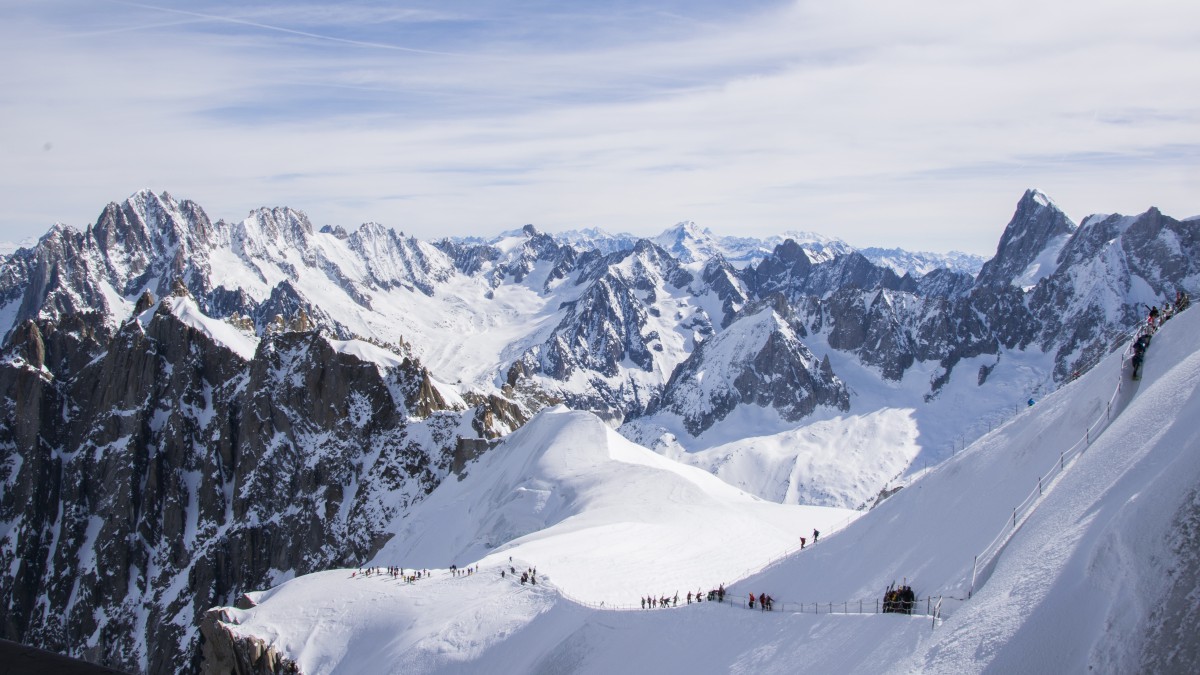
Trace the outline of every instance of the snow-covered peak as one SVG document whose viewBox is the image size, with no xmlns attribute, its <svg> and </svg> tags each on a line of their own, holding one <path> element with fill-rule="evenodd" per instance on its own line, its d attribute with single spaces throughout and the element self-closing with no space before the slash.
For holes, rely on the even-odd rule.
<svg viewBox="0 0 1200 675">
<path fill-rule="evenodd" d="M 269 241 L 281 241 L 294 245 L 306 245 L 313 234 L 313 227 L 305 213 L 288 207 L 262 207 L 253 211 L 241 223 L 242 230 L 249 235 L 255 235 Z"/>
<path fill-rule="evenodd" d="M 656 244 L 686 265 L 705 261 L 721 252 L 721 246 L 709 230 L 699 228 L 693 221 L 683 221 L 650 240 Z"/>
<path fill-rule="evenodd" d="M 229 349 L 246 361 L 251 360 L 254 356 L 260 341 L 254 334 L 235 327 L 228 322 L 212 318 L 203 313 L 193 298 L 189 296 L 170 296 L 161 300 L 160 304 L 183 323 L 202 333 L 217 343 Z M 152 307 L 139 316 L 144 326 L 152 318 L 157 309 Z"/>
<path fill-rule="evenodd" d="M 633 248 L 640 237 L 625 232 L 614 234 L 610 233 L 600 228 L 593 227 L 559 232 L 552 234 L 556 240 L 570 245 L 580 251 L 594 250 L 604 255 Z"/>
<path fill-rule="evenodd" d="M 761 501 L 731 486 L 707 472 L 675 462 L 623 438 L 593 414 L 560 408 L 545 409 L 498 447 L 467 467 L 465 479 L 445 482 L 397 525 L 396 535 L 375 558 L 377 562 L 402 561 L 411 566 L 506 562 L 509 556 L 533 562 L 557 584 L 582 598 L 599 600 L 623 597 L 632 603 L 646 583 L 653 589 L 666 582 L 674 587 L 698 574 L 712 585 L 737 574 L 746 557 L 760 557 L 764 548 L 787 546 L 806 517 L 835 520 L 848 512 L 835 509 L 796 509 Z M 596 552 L 635 539 L 657 564 L 637 571 L 621 566 L 598 565 Z M 702 560 L 693 559 L 680 544 L 705 533 L 721 533 L 725 553 Z"/>
</svg>

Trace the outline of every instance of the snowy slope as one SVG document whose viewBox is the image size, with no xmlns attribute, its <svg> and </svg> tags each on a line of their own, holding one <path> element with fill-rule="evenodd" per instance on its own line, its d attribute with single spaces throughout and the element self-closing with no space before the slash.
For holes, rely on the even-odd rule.
<svg viewBox="0 0 1200 675">
<path fill-rule="evenodd" d="M 974 557 L 1006 526 L 1016 505 L 1091 423 L 1108 416 L 1110 396 L 1121 382 L 1110 424 L 1054 483 L 998 556 L 994 570 L 969 600 L 947 601 L 946 615 L 934 631 L 928 619 L 892 615 L 817 615 L 787 611 L 766 614 L 711 604 L 669 610 L 622 612 L 588 609 L 555 596 L 542 585 L 535 589 L 496 578 L 509 550 L 485 559 L 479 577 L 455 578 L 438 571 L 433 579 L 405 587 L 384 579 L 351 579 L 349 570 L 302 577 L 256 599 L 263 604 L 249 611 L 226 610 L 238 633 L 259 636 L 299 661 L 306 672 L 750 672 L 1076 672 L 1193 671 L 1196 618 L 1163 598 L 1174 582 L 1176 598 L 1193 591 L 1200 558 L 1185 522 L 1195 523 L 1198 513 L 1195 485 L 1200 484 L 1200 427 L 1200 313 L 1185 311 L 1154 337 L 1141 382 L 1129 382 L 1117 354 L 912 484 L 848 527 L 763 572 L 729 585 L 731 596 L 766 590 L 780 603 L 875 600 L 889 582 L 906 578 L 919 593 L 963 597 L 970 583 Z M 590 573 L 603 576 L 612 565 L 637 569 L 669 565 L 643 538 L 628 537 L 595 547 Z M 720 558 L 724 536 L 673 541 L 701 564 Z M 552 536 L 530 533 L 524 541 L 543 543 L 536 563 L 551 583 L 559 583 Z M 573 517 L 610 507 L 577 500 Z M 581 557 L 572 559 L 576 574 L 585 571 Z M 619 483 L 606 487 L 627 498 Z M 511 549 L 524 567 L 520 545 Z M 689 499 L 712 494 L 698 489 Z"/>
<path fill-rule="evenodd" d="M 703 471 L 677 463 L 623 439 L 593 415 L 560 407 L 544 411 L 471 466 L 465 479 L 443 484 L 393 528 L 396 535 L 375 558 L 375 565 L 400 564 L 427 567 L 503 562 L 511 555 L 540 565 L 566 591 L 585 600 L 632 603 L 645 591 L 685 590 L 697 584 L 714 585 L 734 577 L 795 545 L 800 533 L 811 527 L 829 527 L 858 514 L 840 509 L 786 506 L 753 498 Z M 702 559 L 694 555 L 696 547 L 707 548 L 717 541 L 721 544 Z M 626 559 L 624 550 L 635 541 L 642 555 Z M 598 556 L 608 560 L 604 566 L 595 565 Z"/>
</svg>

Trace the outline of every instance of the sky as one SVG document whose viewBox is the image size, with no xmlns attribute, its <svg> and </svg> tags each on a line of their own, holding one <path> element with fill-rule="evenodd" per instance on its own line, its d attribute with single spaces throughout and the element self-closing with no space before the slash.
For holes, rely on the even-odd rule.
<svg viewBox="0 0 1200 675">
<path fill-rule="evenodd" d="M 57 221 L 83 229 L 106 205 L 146 188 L 195 201 L 214 219 L 238 220 L 260 205 L 302 209 L 317 226 L 376 222 L 429 240 L 449 235 L 490 235 L 531 222 L 544 232 L 589 227 L 652 236 L 685 219 L 720 234 L 765 236 L 798 229 L 839 237 L 854 245 L 991 254 L 1024 189 L 1041 188 L 1077 221 L 1092 213 L 1139 213 L 1154 205 L 1179 219 L 1200 214 L 1200 3 L 1186 0 L 1055 2 L 1024 0 L 809 1 L 559 0 L 364 2 L 5 0 L 0 12 L 0 242 L 37 238 Z"/>
</svg>

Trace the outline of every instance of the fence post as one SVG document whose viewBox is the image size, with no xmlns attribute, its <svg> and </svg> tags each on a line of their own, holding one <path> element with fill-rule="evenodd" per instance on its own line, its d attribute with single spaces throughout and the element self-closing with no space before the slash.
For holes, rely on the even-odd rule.
<svg viewBox="0 0 1200 675">
<path fill-rule="evenodd" d="M 1064 457 L 1065 453 L 1060 452 L 1060 470 L 1063 470 L 1065 467 L 1065 462 Z"/>
<path fill-rule="evenodd" d="M 860 598 L 859 605 L 860 605 L 859 610 L 859 614 L 863 614 L 862 601 Z"/>
<path fill-rule="evenodd" d="M 930 614 L 930 605 L 931 597 L 927 596 L 927 615 Z"/>
<path fill-rule="evenodd" d="M 1040 497 L 1043 494 L 1042 479 L 1041 475 L 1040 477 L 1039 475 L 1038 482 L 1038 491 Z"/>
<path fill-rule="evenodd" d="M 1015 529 L 1017 518 L 1017 509 L 1018 508 L 1014 507 L 1013 512 L 1013 526 Z"/>
<path fill-rule="evenodd" d="M 879 600 L 877 597 L 876 602 L 875 614 L 878 614 L 879 612 Z"/>
</svg>

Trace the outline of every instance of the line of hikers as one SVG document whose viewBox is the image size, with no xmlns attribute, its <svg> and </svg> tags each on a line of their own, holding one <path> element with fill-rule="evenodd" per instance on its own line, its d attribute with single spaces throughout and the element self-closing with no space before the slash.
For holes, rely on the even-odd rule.
<svg viewBox="0 0 1200 675">
<path fill-rule="evenodd" d="M 457 567 L 457 565 L 451 565 L 449 569 L 453 577 L 474 575 L 478 570 L 478 566 L 469 567 L 464 570 Z"/>
<path fill-rule="evenodd" d="M 710 602 L 723 602 L 726 593 L 722 583 L 718 588 L 708 591 L 706 595 L 702 590 L 698 589 L 694 594 L 689 591 L 686 596 L 686 604 L 698 603 L 706 600 Z M 680 598 L 677 590 L 673 596 L 666 596 L 656 597 L 649 595 L 641 598 L 641 605 L 642 609 L 677 607 Z"/>
<path fill-rule="evenodd" d="M 1135 380 L 1140 379 L 1142 365 L 1152 337 L 1159 327 L 1177 313 L 1187 308 L 1190 304 L 1190 298 L 1185 291 L 1177 290 L 1174 306 L 1169 302 L 1165 302 L 1161 311 L 1158 306 L 1149 307 L 1146 323 L 1138 330 L 1131 348 L 1132 354 L 1131 363 L 1132 367 L 1131 378 Z"/>
<path fill-rule="evenodd" d="M 1149 307 L 1147 319 L 1147 324 L 1152 329 L 1156 329 L 1175 314 L 1186 309 L 1190 304 L 1190 299 L 1187 293 L 1182 290 L 1177 290 L 1176 297 L 1174 305 L 1168 301 L 1163 304 L 1161 311 L 1158 306 Z"/>
<path fill-rule="evenodd" d="M 364 577 L 379 576 L 387 576 L 394 579 L 402 579 L 403 581 L 411 583 L 429 576 L 428 570 L 419 570 L 415 569 L 410 573 L 406 574 L 405 568 L 389 566 L 387 567 L 377 567 L 359 568 L 358 572 L 352 572 L 351 577 L 360 576 Z"/>
<path fill-rule="evenodd" d="M 773 598 L 765 593 L 759 595 L 757 599 L 760 607 L 761 611 L 773 611 Z M 748 609 L 755 609 L 756 598 L 754 594 L 750 593 L 748 597 Z"/>
<path fill-rule="evenodd" d="M 360 568 L 351 574 L 352 578 L 358 576 L 362 577 L 385 576 L 395 579 L 401 579 L 409 583 L 430 577 L 428 569 L 413 569 L 410 574 L 404 567 L 386 566 L 388 567 L 374 567 Z M 464 569 L 452 564 L 448 569 L 452 576 L 457 577 L 473 575 L 478 572 L 478 566 L 471 566 Z"/>
</svg>

